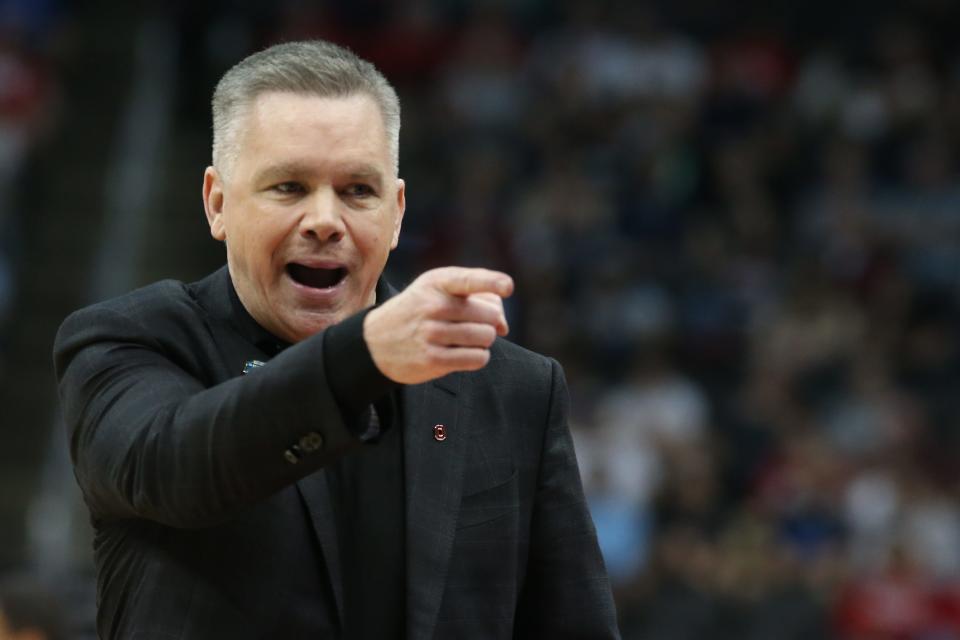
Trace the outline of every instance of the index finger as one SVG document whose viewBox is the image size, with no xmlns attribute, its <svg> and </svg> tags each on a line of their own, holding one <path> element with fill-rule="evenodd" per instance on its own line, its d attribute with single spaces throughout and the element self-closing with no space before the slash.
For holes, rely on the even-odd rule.
<svg viewBox="0 0 960 640">
<path fill-rule="evenodd" d="M 439 289 L 451 295 L 466 296 L 477 293 L 493 293 L 503 298 L 511 295 L 514 287 L 512 278 L 508 275 L 501 272 L 480 268 L 447 267 L 436 270 L 435 283 Z"/>
</svg>

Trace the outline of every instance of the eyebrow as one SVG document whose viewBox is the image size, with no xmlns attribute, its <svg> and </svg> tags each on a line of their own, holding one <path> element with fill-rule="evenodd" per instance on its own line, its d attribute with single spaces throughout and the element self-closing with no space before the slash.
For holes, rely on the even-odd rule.
<svg viewBox="0 0 960 640">
<path fill-rule="evenodd" d="M 259 184 L 266 182 L 272 182 L 276 180 L 310 176 L 315 171 L 307 165 L 297 162 L 281 162 L 267 167 L 255 174 L 254 183 Z M 353 180 L 374 180 L 381 181 L 384 173 L 374 165 L 366 163 L 347 166 L 346 175 Z"/>
<path fill-rule="evenodd" d="M 348 174 L 352 179 L 378 179 L 382 178 L 383 173 L 375 166 L 367 164 L 362 164 L 355 167 L 352 167 Z"/>
<path fill-rule="evenodd" d="M 280 163 L 268 166 L 256 173 L 254 177 L 254 183 L 259 184 L 265 182 L 271 182 L 281 179 L 286 179 L 292 176 L 297 177 L 306 175 L 310 173 L 309 169 L 304 165 L 294 162 L 282 162 Z"/>
<path fill-rule="evenodd" d="M 366 164 L 362 164 L 350 167 L 345 174 L 350 181 L 371 183 L 374 188 L 378 190 L 382 188 L 384 183 L 384 176 L 382 171 L 378 170 L 375 166 Z"/>
</svg>

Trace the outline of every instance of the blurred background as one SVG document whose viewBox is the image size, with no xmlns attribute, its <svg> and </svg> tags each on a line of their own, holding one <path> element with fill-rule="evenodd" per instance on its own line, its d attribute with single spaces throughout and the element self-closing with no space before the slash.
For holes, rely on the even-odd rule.
<svg viewBox="0 0 960 640">
<path fill-rule="evenodd" d="M 58 414 L 50 354 L 55 330 L 70 310 L 162 278 L 195 281 L 224 262 L 223 248 L 207 234 L 199 190 L 211 143 L 209 99 L 218 76 L 248 53 L 281 40 L 320 37 L 343 43 L 376 64 L 397 87 L 404 105 L 400 170 L 409 187 L 404 233 L 387 271 L 399 286 L 429 267 L 450 264 L 496 267 L 514 274 L 518 292 L 509 302 L 512 340 L 563 362 L 573 397 L 572 423 L 585 486 L 616 595 L 625 639 L 960 639 L 960 398 L 960 10 L 953 0 L 870 2 L 555 1 L 377 0 L 121 3 L 102 0 L 0 0 L 0 494 L 0 630 L 44 618 L 73 638 L 92 637 L 93 587 L 88 519 L 74 484 Z"/>
</svg>

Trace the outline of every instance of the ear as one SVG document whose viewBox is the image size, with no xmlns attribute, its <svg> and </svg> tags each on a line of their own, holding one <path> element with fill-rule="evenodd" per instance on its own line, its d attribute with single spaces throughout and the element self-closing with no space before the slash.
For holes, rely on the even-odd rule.
<svg viewBox="0 0 960 640">
<path fill-rule="evenodd" d="M 219 241 L 224 241 L 226 237 L 226 231 L 223 217 L 224 197 L 223 182 L 220 175 L 214 167 L 208 166 L 204 173 L 202 194 L 206 216 L 210 229 L 211 236 Z"/>
<path fill-rule="evenodd" d="M 398 245 L 400 232 L 406 204 L 405 199 L 405 182 L 401 179 L 397 179 L 397 213 L 394 225 L 393 235 L 390 247 L 393 251 Z"/>
</svg>

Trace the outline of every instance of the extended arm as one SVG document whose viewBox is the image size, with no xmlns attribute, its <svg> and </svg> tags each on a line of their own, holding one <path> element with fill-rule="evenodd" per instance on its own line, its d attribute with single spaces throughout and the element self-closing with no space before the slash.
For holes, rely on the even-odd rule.
<svg viewBox="0 0 960 640">
<path fill-rule="evenodd" d="M 165 349 L 139 321 L 113 310 L 100 308 L 76 313 L 63 324 L 55 349 L 62 405 L 78 480 L 95 517 L 142 517 L 182 528 L 213 524 L 312 472 L 360 443 L 342 419 L 323 368 L 323 333 L 290 348 L 256 372 L 208 387 L 183 364 L 188 356 Z M 316 447 L 294 465 L 283 453 L 306 437 Z"/>
<path fill-rule="evenodd" d="M 358 314 L 291 347 L 251 374 L 214 385 L 204 380 L 191 348 L 198 336 L 186 333 L 161 340 L 147 324 L 155 320 L 149 313 L 127 313 L 109 306 L 93 307 L 68 317 L 56 339 L 55 356 L 62 405 L 78 480 L 95 518 L 140 517 L 183 528 L 214 524 L 324 466 L 360 444 L 356 413 L 392 385 L 433 379 L 452 371 L 484 367 L 495 332 L 507 332 L 501 304 L 483 296 L 487 294 L 508 295 L 513 286 L 508 276 L 480 269 L 444 268 L 425 273 L 406 290 L 375 309 Z M 358 356 L 379 379 L 380 385 L 369 385 L 370 376 L 343 375 Z M 336 364 L 330 368 L 330 347 L 337 347 Z M 334 332 L 342 338 L 327 346 L 325 339 Z M 343 350 L 344 341 L 359 346 Z M 344 407 L 351 424 L 344 423 Z"/>
</svg>

